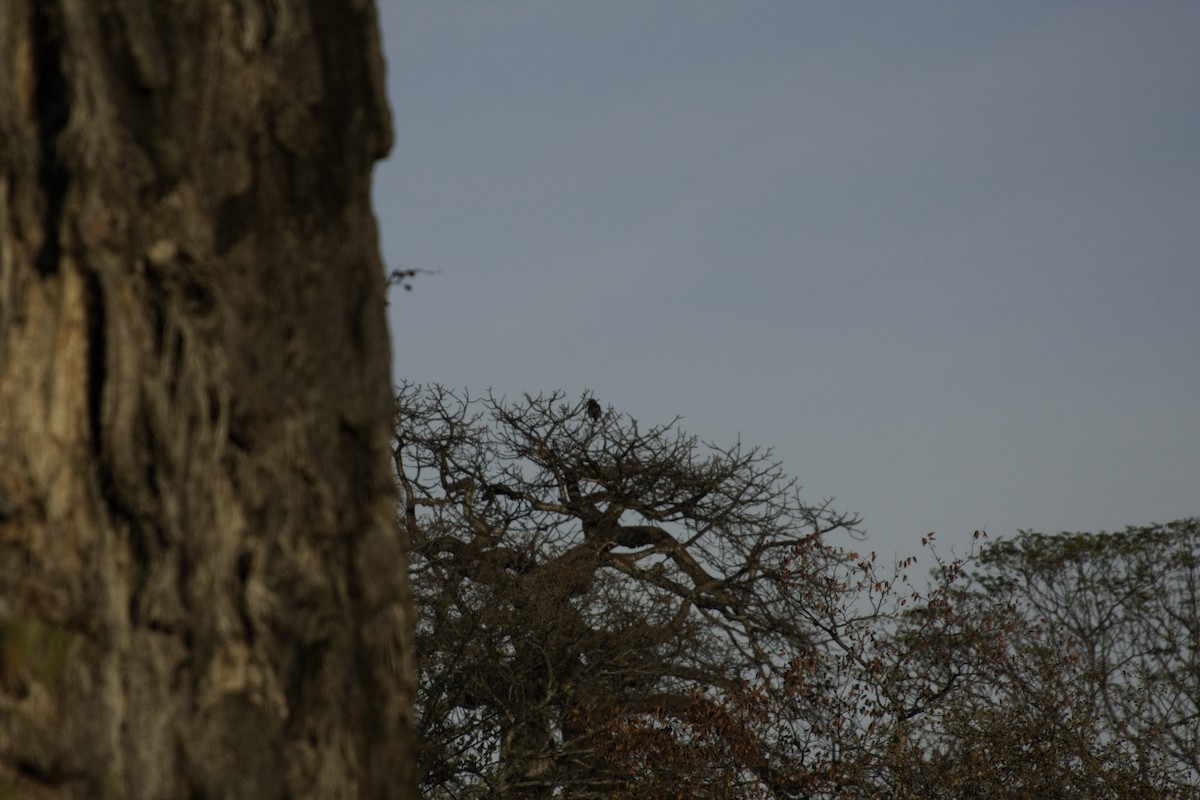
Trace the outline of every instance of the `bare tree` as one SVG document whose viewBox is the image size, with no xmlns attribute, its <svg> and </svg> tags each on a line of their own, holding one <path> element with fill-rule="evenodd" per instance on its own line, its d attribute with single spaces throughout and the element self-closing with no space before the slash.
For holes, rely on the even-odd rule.
<svg viewBox="0 0 1200 800">
<path fill-rule="evenodd" d="M 39 798 L 159 798 L 406 797 L 414 792 L 408 713 L 410 694 L 403 548 L 395 530 L 388 446 L 392 407 L 382 270 L 369 198 L 370 168 L 391 146 L 378 35 L 371 2 L 308 3 L 296 0 L 178 3 L 137 0 L 1 0 L 0 25 L 0 796 Z"/>
<path fill-rule="evenodd" d="M 1189 767 L 1196 727 L 1188 719 L 1195 696 L 1189 633 L 1194 581 L 1194 523 L 1184 522 L 1112 535 L 1024 535 L 985 546 L 977 557 L 938 565 L 934 590 L 891 615 L 890 624 L 869 626 L 869 646 L 853 646 L 854 682 L 867 701 L 846 715 L 855 747 L 842 762 L 837 792 L 815 795 L 848 798 L 1011 798 L 1040 797 L 1129 799 L 1195 797 L 1197 774 Z M 821 718 L 819 708 L 839 692 L 827 690 L 817 703 L 783 715 L 793 718 Z M 802 683 L 821 671 L 813 665 L 798 676 Z"/>
<path fill-rule="evenodd" d="M 1171 753 L 1173 738 L 1156 729 L 1151 716 L 1132 710 L 1126 722 L 1140 734 L 1133 739 L 1116 730 L 1097 696 L 1095 674 L 1073 637 L 1007 595 L 973 590 L 970 575 L 981 563 L 994 563 L 985 546 L 981 559 L 938 560 L 928 584 L 914 588 L 905 573 L 916 561 L 907 558 L 890 571 L 876 568 L 874 556 L 844 558 L 812 544 L 797 562 L 794 586 L 823 640 L 816 649 L 793 658 L 781 681 L 752 684 L 688 718 L 683 736 L 662 737 L 660 727 L 644 726 L 635 758 L 650 773 L 654 764 L 689 762 L 688 750 L 699 750 L 704 775 L 725 782 L 717 798 L 877 800 L 904 798 L 1104 798 L 1111 800 L 1196 797 L 1196 779 Z M 753 782 L 733 783 L 738 774 L 714 745 L 726 730 L 740 734 L 734 748 L 769 756 Z M 1122 601 L 1102 586 L 1085 588 L 1101 596 L 1082 601 L 1087 608 Z"/>
<path fill-rule="evenodd" d="M 1164 762 L 1200 782 L 1200 519 L 1185 519 L 1162 525 L 1134 527 L 1115 533 L 1065 533 L 1050 535 L 1027 532 L 985 550 L 976 571 L 977 590 L 990 600 L 1006 603 L 1052 637 L 1055 652 L 1074 654 L 1069 676 L 1078 686 L 1077 698 L 1087 703 L 1103 735 L 1150 762 Z M 1036 642 L 1025 642 L 1031 652 Z"/>
<path fill-rule="evenodd" d="M 393 456 L 402 496 L 402 523 L 413 543 L 412 580 L 421 611 L 417 640 L 420 678 L 419 729 L 425 743 L 425 786 L 431 797 L 459 797 L 613 796 L 631 776 L 610 766 L 623 721 L 650 713 L 678 719 L 705 705 L 709 696 L 738 690 L 748 676 L 785 668 L 786 654 L 810 649 L 814 630 L 790 585 L 797 548 L 835 530 L 853 528 L 857 519 L 805 503 L 766 450 L 716 447 L 679 432 L 675 421 L 645 430 L 630 417 L 611 412 L 597 417 L 590 401 L 566 402 L 561 392 L 510 403 L 489 395 L 478 402 L 442 389 L 408 386 L 400 389 Z"/>
<path fill-rule="evenodd" d="M 647 429 L 611 410 L 596 419 L 587 398 L 568 403 L 561 393 L 509 402 L 489 395 L 477 401 L 442 389 L 405 386 L 399 393 L 393 458 L 401 493 L 401 517 L 414 543 L 413 586 L 422 606 L 417 641 L 423 782 L 430 797 L 550 797 L 879 800 L 886 798 L 1184 798 L 1195 793 L 1177 746 L 1189 747 L 1194 573 L 1190 523 L 1109 540 L 1004 541 L 961 559 L 941 560 L 925 536 L 935 567 L 927 583 L 909 580 L 915 557 L 890 566 L 827 541 L 824 533 L 856 527 L 856 520 L 803 502 L 766 452 L 716 448 L 679 432 L 675 422 Z M 1121 690 L 1111 684 L 1117 662 L 1125 671 Z M 1177 715 L 1165 726 L 1155 708 L 1171 708 Z"/>
</svg>

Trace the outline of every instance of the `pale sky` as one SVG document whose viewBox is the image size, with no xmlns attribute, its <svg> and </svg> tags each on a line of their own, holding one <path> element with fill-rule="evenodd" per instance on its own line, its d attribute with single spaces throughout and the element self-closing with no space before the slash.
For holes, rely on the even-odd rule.
<svg viewBox="0 0 1200 800">
<path fill-rule="evenodd" d="M 863 514 L 871 547 L 907 556 L 929 530 L 948 545 L 965 543 L 976 528 L 998 538 L 1020 530 L 1101 530 L 1200 515 L 1200 2 L 881 2 L 380 0 L 396 144 L 376 173 L 375 200 L 388 267 L 437 271 L 390 300 L 396 378 L 508 394 L 586 390 L 646 425 L 683 415 L 683 429 L 709 440 L 770 446 L 812 501 L 835 495 L 837 508 Z"/>
</svg>

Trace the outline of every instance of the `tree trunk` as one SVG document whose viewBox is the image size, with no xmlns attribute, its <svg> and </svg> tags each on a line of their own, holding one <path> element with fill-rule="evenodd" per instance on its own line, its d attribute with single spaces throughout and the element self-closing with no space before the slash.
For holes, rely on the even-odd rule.
<svg viewBox="0 0 1200 800">
<path fill-rule="evenodd" d="M 382 271 L 369 199 L 370 168 L 389 149 L 391 135 L 374 7 L 370 0 L 0 0 L 0 798 L 387 798 L 415 796 L 410 737 L 410 659 L 403 545 L 394 527 L 388 444 L 392 407 Z"/>
</svg>

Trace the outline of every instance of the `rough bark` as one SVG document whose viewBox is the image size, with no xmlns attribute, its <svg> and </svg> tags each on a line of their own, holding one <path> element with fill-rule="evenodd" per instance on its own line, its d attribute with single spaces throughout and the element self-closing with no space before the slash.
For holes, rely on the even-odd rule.
<svg viewBox="0 0 1200 800">
<path fill-rule="evenodd" d="M 408 707 L 411 699 L 403 545 L 395 529 L 388 443 L 392 406 L 381 265 L 369 196 L 370 168 L 391 146 L 374 4 L 366 0 L 0 0 L 0 798 L 321 798 L 414 796 Z"/>
</svg>

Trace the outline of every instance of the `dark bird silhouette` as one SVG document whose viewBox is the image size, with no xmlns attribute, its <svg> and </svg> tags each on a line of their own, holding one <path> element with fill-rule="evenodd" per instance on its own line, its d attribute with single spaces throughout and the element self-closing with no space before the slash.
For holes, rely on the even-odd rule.
<svg viewBox="0 0 1200 800">
<path fill-rule="evenodd" d="M 592 420 L 597 421 L 601 419 L 603 412 L 599 403 L 593 398 L 589 398 L 586 409 L 588 415 Z"/>
</svg>

